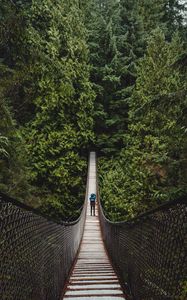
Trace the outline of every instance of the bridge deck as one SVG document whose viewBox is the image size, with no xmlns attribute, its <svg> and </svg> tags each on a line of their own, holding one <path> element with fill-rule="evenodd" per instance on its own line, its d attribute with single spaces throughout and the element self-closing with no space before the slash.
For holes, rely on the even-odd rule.
<svg viewBox="0 0 187 300">
<path fill-rule="evenodd" d="M 125 299 L 118 279 L 106 253 L 102 239 L 98 215 L 97 208 L 96 209 L 96 216 L 90 216 L 90 208 L 88 203 L 87 213 L 84 232 L 83 239 L 81 245 L 80 250 L 77 261 L 74 268 L 69 280 L 65 294 L 63 298 L 64 299 L 100 300 L 98 299 L 106 300 L 111 300 L 109 299 L 118 300 Z M 95 153 L 91 151 L 90 158 L 89 176 L 88 189 L 88 196 L 92 193 L 96 193 L 96 164 Z"/>
</svg>

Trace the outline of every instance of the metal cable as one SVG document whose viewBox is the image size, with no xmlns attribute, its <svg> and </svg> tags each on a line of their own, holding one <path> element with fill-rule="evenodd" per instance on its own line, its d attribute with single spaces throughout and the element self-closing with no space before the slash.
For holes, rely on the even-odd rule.
<svg viewBox="0 0 187 300">
<path fill-rule="evenodd" d="M 121 280 L 124 289 L 134 300 L 183 300 L 187 299 L 184 292 L 187 273 L 187 265 L 185 244 L 186 226 L 186 199 L 183 198 L 166 204 L 160 207 L 130 221 L 115 223 L 110 221 L 106 218 L 100 203 L 100 219 L 104 241 L 108 252 Z"/>
<path fill-rule="evenodd" d="M 50 219 L 47 219 L 36 210 L 30 208 L 21 203 L 0 193 L 0 300 L 59 300 L 65 283 L 79 247 L 83 232 L 86 212 L 86 201 L 79 219 L 72 223 L 63 222 L 59 224 Z"/>
</svg>

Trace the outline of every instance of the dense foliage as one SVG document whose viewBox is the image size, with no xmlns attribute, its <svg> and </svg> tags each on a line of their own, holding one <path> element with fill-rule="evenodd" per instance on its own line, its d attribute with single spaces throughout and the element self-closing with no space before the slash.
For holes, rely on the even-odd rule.
<svg viewBox="0 0 187 300">
<path fill-rule="evenodd" d="M 82 154 L 94 137 L 93 130 L 93 120 L 92 115 L 94 95 L 89 78 L 88 51 L 85 39 L 85 27 L 83 23 L 83 15 L 76 0 L 69 4 L 65 1 L 58 0 L 54 1 L 47 0 L 33 1 L 29 4 L 19 1 L 10 2 L 3 1 L 1 9 L 2 16 L 1 20 L 2 36 L 1 50 L 2 86 L 1 98 L 3 109 L 4 120 L 1 119 L 2 134 L 1 141 L 1 163 L 6 165 L 1 173 L 3 177 L 3 190 L 14 195 L 23 196 L 34 205 L 39 205 L 52 214 L 57 214 L 61 213 L 67 217 L 72 211 L 80 206 L 84 198 L 86 171 L 86 158 Z M 25 169 L 25 175 L 30 188 L 23 189 L 13 182 L 18 177 L 17 170 Z M 20 146 L 26 159 L 25 164 L 19 166 Z M 13 174 L 10 179 L 9 173 Z"/>
<path fill-rule="evenodd" d="M 159 30 L 155 30 L 149 40 L 146 55 L 139 62 L 137 70 L 137 79 L 135 88 L 129 106 L 129 122 L 128 131 L 125 137 L 126 146 L 121 150 L 120 154 L 112 164 L 112 169 L 105 170 L 108 162 L 104 163 L 105 167 L 103 179 L 102 197 L 105 202 L 106 209 L 110 217 L 114 219 L 124 218 L 124 212 L 131 217 L 149 208 L 152 208 L 164 201 L 178 197 L 184 193 L 186 189 L 186 180 L 185 175 L 186 169 L 186 152 L 184 152 L 186 141 L 186 137 L 187 87 L 186 83 L 187 79 L 186 73 L 181 72 L 181 68 L 177 63 L 179 55 L 183 53 L 183 48 L 181 42 L 177 36 L 174 37 L 171 43 L 166 42 L 163 33 Z"/>
<path fill-rule="evenodd" d="M 186 172 L 187 164 L 187 98 L 186 74 L 187 54 L 187 25 L 185 21 L 185 8 L 183 2 L 178 0 L 84 0 L 80 1 L 50 0 L 11 0 L 0 0 L 0 190 L 17 197 L 34 206 L 39 206 L 43 211 L 56 216 L 69 218 L 72 213 L 80 207 L 84 199 L 87 153 L 89 148 L 94 145 L 100 154 L 99 165 L 101 196 L 107 215 L 114 220 L 132 217 L 167 200 L 177 197 L 186 191 L 187 176 Z"/>
<path fill-rule="evenodd" d="M 177 197 L 186 192 L 186 111 L 187 107 L 186 96 L 186 24 L 184 20 L 185 8 L 179 1 L 169 1 L 165 0 L 153 1 L 140 0 L 134 1 L 116 1 L 92 1 L 93 8 L 89 10 L 94 26 L 88 27 L 90 35 L 89 45 L 91 62 L 93 66 L 91 76 L 97 96 L 95 103 L 95 130 L 97 141 L 96 145 L 101 154 L 99 166 L 101 197 L 108 217 L 114 220 L 132 217 L 163 202 Z"/>
</svg>

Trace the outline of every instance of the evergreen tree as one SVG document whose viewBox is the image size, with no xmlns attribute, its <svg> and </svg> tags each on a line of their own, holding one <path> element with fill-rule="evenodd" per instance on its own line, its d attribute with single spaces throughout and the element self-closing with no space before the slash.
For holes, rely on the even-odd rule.
<svg viewBox="0 0 187 300">
<path fill-rule="evenodd" d="M 85 150 L 93 138 L 93 133 L 92 128 L 93 124 L 92 115 L 94 94 L 93 94 L 89 80 L 89 67 L 87 64 L 87 59 L 88 53 L 84 38 L 85 32 L 83 24 L 81 20 L 81 12 L 76 1 L 72 4 L 67 4 L 63 3 L 63 8 L 60 0 L 55 2 L 48 0 L 39 2 L 34 0 L 30 12 L 30 25 L 28 29 L 28 43 L 30 40 L 30 49 L 35 52 L 36 58 L 36 63 L 39 64 L 39 76 L 37 96 L 34 100 L 35 108 L 35 114 L 32 120 L 27 124 L 27 128 L 23 130 L 28 146 L 28 153 L 30 165 L 32 181 L 41 188 L 42 193 L 46 194 L 46 198 L 42 204 L 45 210 L 50 211 L 51 207 L 55 210 L 61 210 L 65 215 L 71 214 L 74 209 L 79 206 L 84 198 L 85 183 L 86 167 L 86 163 L 85 158 L 81 157 L 81 151 Z"/>
<path fill-rule="evenodd" d="M 143 28 L 145 36 L 148 37 L 152 30 L 153 30 L 158 27 L 162 28 L 163 31 L 165 28 L 165 24 L 166 20 L 164 20 L 166 1 L 168 0 L 160 0 L 156 1 L 152 0 L 138 0 L 137 3 L 138 12 L 142 21 Z"/>
<path fill-rule="evenodd" d="M 124 144 L 124 133 L 127 128 L 128 101 L 131 95 L 136 76 L 136 72 L 135 67 L 137 58 L 142 55 L 141 22 L 137 15 L 137 8 L 133 1 L 111 1 L 91 1 L 92 9 L 89 9 L 89 18 L 88 28 L 90 35 L 89 43 L 90 47 L 90 61 L 93 66 L 91 79 L 94 84 L 97 96 L 95 104 L 95 129 L 97 137 L 97 146 L 106 154 L 110 156 L 119 152 Z"/>
<path fill-rule="evenodd" d="M 101 195 L 110 218 L 117 219 L 127 217 L 131 217 L 149 208 L 151 208 L 163 202 L 177 197 L 186 191 L 185 172 L 186 156 L 184 156 L 186 127 L 185 125 L 186 121 L 185 116 L 187 107 L 186 96 L 187 92 L 186 79 L 186 75 L 181 70 L 180 65 L 176 64 L 179 58 L 184 51 L 181 41 L 177 36 L 173 38 L 171 43 L 166 42 L 163 34 L 160 30 L 156 30 L 153 34 L 149 41 L 146 55 L 140 62 L 138 69 L 138 76 L 132 100 L 130 104 L 129 117 L 130 121 L 129 128 L 129 132 L 126 137 L 127 147 L 122 150 L 121 155 L 108 173 L 106 170 L 106 163 L 104 166 L 103 174 Z"/>
<path fill-rule="evenodd" d="M 16 114 L 18 107 L 14 110 L 18 98 L 19 88 L 23 78 L 22 73 L 18 67 L 21 55 L 20 41 L 23 36 L 24 30 L 22 26 L 23 24 L 23 16 L 22 9 L 17 4 L 17 2 L 1 1 L 0 12 L 0 92 L 0 190 L 12 195 L 25 198 L 29 192 L 29 187 L 27 177 L 25 144 L 23 139 L 20 134 L 16 120 Z"/>
<path fill-rule="evenodd" d="M 40 206 L 50 214 L 68 216 L 81 205 L 85 188 L 86 163 L 85 154 L 90 145 L 94 143 L 106 158 L 101 159 L 101 192 L 108 214 L 115 219 L 134 215 L 165 200 L 179 195 L 185 190 L 186 140 L 184 136 L 186 125 L 185 115 L 186 109 L 185 95 L 186 91 L 186 56 L 180 39 L 171 37 L 177 29 L 181 38 L 186 42 L 186 29 L 184 3 L 178 0 L 119 0 L 74 0 L 70 2 L 58 0 L 9 1 L 1 0 L 0 13 L 0 183 L 1 190 L 24 199 L 32 205 Z M 166 36 L 166 42 L 160 30 L 152 34 L 156 27 L 160 28 Z M 147 42 L 148 47 L 145 57 L 141 59 L 145 54 Z M 96 138 L 94 142 L 94 130 Z"/>
<path fill-rule="evenodd" d="M 180 23 L 182 19 L 180 10 L 182 6 L 179 5 L 177 1 L 160 0 L 156 2 L 152 0 L 139 0 L 135 1 L 131 0 L 125 1 L 110 0 L 106 1 L 91 0 L 87 8 L 87 17 L 86 22 L 89 33 L 90 61 L 92 65 L 91 79 L 94 84 L 96 94 L 95 111 L 95 130 L 97 138 L 97 146 L 103 153 L 109 157 L 118 155 L 120 151 L 125 145 L 125 140 L 124 136 L 128 129 L 128 115 L 129 105 L 136 80 L 136 67 L 138 59 L 142 57 L 145 51 L 146 46 L 146 42 L 152 30 L 159 26 L 166 34 L 169 40 L 175 30 L 181 26 L 171 26 L 176 22 Z M 169 18 L 169 11 L 175 11 L 173 18 Z"/>
<path fill-rule="evenodd" d="M 116 44 L 116 32 L 118 24 L 119 12 L 119 2 L 114 0 L 106 1 L 95 1 L 91 0 L 87 12 L 87 27 L 89 35 L 88 43 L 90 50 L 90 61 L 92 65 L 91 76 L 91 81 L 93 82 L 95 91 L 97 96 L 95 103 L 95 111 L 94 115 L 95 123 L 95 130 L 97 137 L 97 145 L 104 153 L 115 151 L 111 136 L 112 135 L 110 123 L 111 125 L 114 121 L 114 116 L 111 120 L 110 111 L 110 103 L 112 100 L 117 87 L 119 84 L 119 77 L 117 74 L 117 70 L 118 52 Z"/>
<path fill-rule="evenodd" d="M 20 188 L 10 194 L 22 197 L 33 205 L 42 205 L 43 209 L 51 213 L 49 208 L 54 207 L 54 214 L 65 213 L 72 214 L 75 207 L 79 207 L 84 198 L 86 167 L 86 159 L 82 155 L 93 138 L 93 124 L 92 115 L 94 94 L 89 81 L 88 51 L 85 40 L 86 33 L 83 23 L 83 13 L 79 6 L 79 1 L 74 1 L 70 4 L 59 0 L 54 1 L 44 0 L 39 2 L 35 1 L 2 1 L 1 10 L 1 43 L 0 47 L 1 67 L 1 108 L 2 117 L 0 122 L 1 134 L 0 144 L 1 160 L 1 189 L 7 192 L 12 191 L 14 183 L 18 177 Z M 22 188 L 25 180 L 32 182 L 32 187 Z M 25 159 L 25 150 L 29 159 Z M 24 140 L 23 135 L 26 141 L 26 146 Z"/>
<path fill-rule="evenodd" d="M 178 0 L 165 0 L 164 6 L 164 10 L 163 21 L 166 23 L 167 31 L 166 33 L 167 37 L 171 38 L 172 34 L 176 31 L 183 31 L 183 23 L 184 17 L 185 5 L 182 1 Z"/>
</svg>

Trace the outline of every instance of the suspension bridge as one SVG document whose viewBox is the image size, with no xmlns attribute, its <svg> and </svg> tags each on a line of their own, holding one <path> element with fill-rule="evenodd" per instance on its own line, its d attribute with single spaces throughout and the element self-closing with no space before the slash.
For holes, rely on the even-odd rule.
<svg viewBox="0 0 187 300">
<path fill-rule="evenodd" d="M 185 247 L 186 221 L 186 199 L 182 198 L 172 201 L 127 222 L 112 222 L 106 218 L 99 197 L 97 185 L 96 154 L 91 152 L 89 158 L 87 183 L 85 201 L 82 211 L 78 219 L 72 222 L 57 222 L 43 215 L 37 210 L 31 208 L 1 193 L 0 202 L 0 300 L 53 300 L 72 299 L 108 300 L 112 299 L 155 300 L 186 300 L 186 251 Z M 97 193 L 96 216 L 90 216 L 90 209 L 88 202 L 90 193 Z"/>
</svg>

